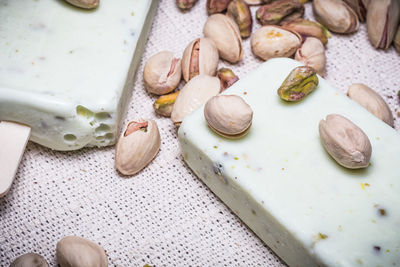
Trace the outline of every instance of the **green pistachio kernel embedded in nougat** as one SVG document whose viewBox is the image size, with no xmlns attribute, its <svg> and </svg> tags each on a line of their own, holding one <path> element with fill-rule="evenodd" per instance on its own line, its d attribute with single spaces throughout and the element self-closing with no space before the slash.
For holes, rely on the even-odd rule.
<svg viewBox="0 0 400 267">
<path fill-rule="evenodd" d="M 310 67 L 306 66 L 295 67 L 291 72 L 282 84 L 278 90 L 278 94 L 283 100 L 288 101 L 298 101 L 302 99 L 307 95 L 313 91 L 318 85 L 318 78 L 314 69 Z"/>
</svg>

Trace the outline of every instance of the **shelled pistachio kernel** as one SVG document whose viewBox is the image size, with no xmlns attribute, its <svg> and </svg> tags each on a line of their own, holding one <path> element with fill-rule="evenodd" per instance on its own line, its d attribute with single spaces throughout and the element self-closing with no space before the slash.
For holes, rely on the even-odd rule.
<svg viewBox="0 0 400 267">
<path fill-rule="evenodd" d="M 278 90 L 278 94 L 283 100 L 293 102 L 298 101 L 302 99 L 317 88 L 319 80 L 314 69 L 308 66 L 299 66 L 292 70 Z"/>
<path fill-rule="evenodd" d="M 228 138 L 237 139 L 235 138 L 240 138 L 247 134 L 252 123 L 253 112 L 251 108 L 240 96 L 234 95 L 217 95 L 208 100 L 204 108 L 204 115 L 207 122 L 208 126 L 218 134 Z"/>
</svg>

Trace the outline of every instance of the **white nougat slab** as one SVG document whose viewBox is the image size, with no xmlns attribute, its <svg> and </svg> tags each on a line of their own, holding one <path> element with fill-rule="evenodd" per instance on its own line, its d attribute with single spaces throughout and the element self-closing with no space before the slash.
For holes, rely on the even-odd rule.
<svg viewBox="0 0 400 267">
<path fill-rule="evenodd" d="M 241 79 L 224 93 L 241 95 L 254 111 L 252 128 L 247 136 L 238 140 L 230 140 L 215 134 L 207 125 L 201 108 L 186 118 L 179 129 L 179 139 L 184 160 L 202 181 L 254 231 L 263 241 L 291 266 L 396 266 L 400 264 L 400 151 L 400 136 L 395 130 L 372 115 L 362 107 L 335 89 L 319 76 L 319 87 L 301 102 L 289 103 L 282 101 L 276 91 L 292 69 L 301 64 L 291 59 L 278 58 L 269 60 L 247 76 Z M 341 114 L 357 124 L 368 136 L 372 145 L 371 165 L 367 169 L 352 170 L 346 169 L 337 164 L 324 149 L 319 139 L 318 122 L 331 113 Z"/>
<path fill-rule="evenodd" d="M 87 146 L 106 146 L 114 143 L 118 130 L 118 126 L 133 87 L 134 75 L 139 64 L 153 16 L 159 0 L 135 0 L 101 1 L 99 7 L 93 10 L 86 10 L 73 7 L 64 1 L 48 0 L 33 1 L 7 0 L 0 0 L 0 120 L 9 120 L 29 125 L 32 129 L 31 140 L 57 150 L 72 150 Z"/>
</svg>

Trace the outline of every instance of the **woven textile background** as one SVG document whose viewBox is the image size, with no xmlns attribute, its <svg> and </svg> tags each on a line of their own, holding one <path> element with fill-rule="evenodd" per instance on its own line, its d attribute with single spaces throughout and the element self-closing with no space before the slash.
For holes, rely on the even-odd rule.
<svg viewBox="0 0 400 267">
<path fill-rule="evenodd" d="M 8 195 L 0 201 L 0 266 L 8 266 L 13 259 L 23 253 L 36 252 L 44 256 L 52 266 L 56 266 L 55 249 L 57 241 L 66 235 L 79 235 L 99 243 L 107 251 L 110 266 L 142 266 L 146 264 L 158 266 L 279 266 L 283 265 L 279 258 L 259 239 L 203 184 L 199 181 L 182 161 L 176 135 L 176 128 L 169 119 L 155 115 L 152 106 L 155 97 L 144 90 L 142 75 L 144 62 L 153 54 L 162 50 L 170 50 L 180 57 L 187 44 L 195 38 L 202 36 L 202 28 L 207 16 L 205 9 L 205 0 L 200 0 L 190 12 L 181 13 L 175 6 L 175 0 L 161 0 L 138 73 L 125 123 L 129 120 L 141 118 L 153 118 L 158 124 L 162 139 L 161 150 L 153 162 L 139 174 L 129 179 L 122 178 L 114 168 L 114 147 L 84 149 L 74 152 L 57 152 L 33 143 L 29 143 L 12 188 Z M 327 80 L 343 93 L 351 83 L 362 82 L 377 90 L 389 104 L 394 114 L 396 129 L 400 128 L 398 91 L 400 87 L 400 57 L 392 47 L 386 51 L 373 49 L 368 41 L 364 23 L 358 32 L 351 35 L 333 35 L 327 46 Z M 245 57 L 237 66 L 221 61 L 220 66 L 230 66 L 240 78 L 258 67 L 261 62 L 251 53 L 249 40 L 244 40 Z M 306 18 L 312 18 L 311 5 L 306 3 Z M 261 26 L 255 21 L 253 30 Z"/>
</svg>

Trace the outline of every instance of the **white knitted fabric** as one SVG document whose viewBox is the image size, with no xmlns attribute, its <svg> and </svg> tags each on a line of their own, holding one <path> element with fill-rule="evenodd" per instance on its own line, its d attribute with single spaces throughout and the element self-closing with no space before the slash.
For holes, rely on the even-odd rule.
<svg viewBox="0 0 400 267">
<path fill-rule="evenodd" d="M 180 57 L 187 44 L 195 38 L 202 36 L 202 28 L 207 17 L 204 0 L 200 0 L 191 11 L 182 13 L 175 5 L 175 0 L 161 0 L 137 76 L 132 98 L 125 121 L 141 118 L 152 118 L 158 123 L 162 140 L 160 152 L 151 164 L 137 175 L 129 179 L 121 177 L 114 168 L 114 147 L 84 149 L 74 152 L 57 152 L 33 143 L 29 143 L 11 190 L 6 197 L 0 200 L 0 266 L 8 266 L 15 257 L 28 252 L 35 252 L 43 255 L 52 266 L 56 266 L 55 249 L 57 241 L 67 235 L 79 235 L 99 243 L 107 252 L 110 266 L 142 266 L 147 263 L 156 266 L 279 266 L 283 265 L 280 259 L 250 230 L 194 175 L 181 159 L 176 133 L 176 128 L 168 118 L 155 116 L 152 105 L 155 97 L 144 90 L 142 75 L 144 62 L 153 54 L 162 50 L 170 50 Z M 386 51 L 378 51 L 370 46 L 364 23 L 358 32 L 351 35 L 333 35 L 327 46 L 327 80 L 342 92 L 346 92 L 349 85 L 356 82 L 362 82 L 379 92 L 391 107 L 395 118 L 396 130 L 400 128 L 398 91 L 400 87 L 400 57 L 392 47 Z M 229 66 L 240 78 L 258 67 L 261 61 L 253 56 L 250 49 L 250 39 L 244 41 L 244 60 L 233 66 L 221 60 L 220 67 Z M 306 5 L 306 18 L 312 18 L 311 3 Z M 253 30 L 261 26 L 254 20 Z M 252 7 L 253 15 L 258 7 Z"/>
</svg>

